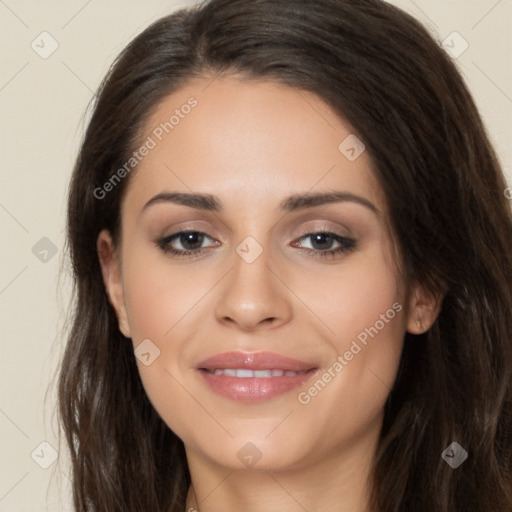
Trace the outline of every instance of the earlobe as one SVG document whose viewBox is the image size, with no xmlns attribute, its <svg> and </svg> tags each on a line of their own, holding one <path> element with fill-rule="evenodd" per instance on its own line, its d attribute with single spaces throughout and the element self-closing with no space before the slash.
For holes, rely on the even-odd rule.
<svg viewBox="0 0 512 512">
<path fill-rule="evenodd" d="M 436 294 L 426 290 L 423 286 L 417 285 L 411 293 L 407 320 L 407 332 L 418 335 L 427 331 L 435 321 L 441 309 L 443 294 L 439 293 Z"/>
<path fill-rule="evenodd" d="M 103 280 L 108 298 L 114 309 L 119 323 L 119 329 L 125 337 L 130 337 L 130 331 L 125 304 L 119 256 L 116 250 L 112 237 L 108 230 L 102 230 L 98 236 L 97 241 L 97 251 L 102 272 Z"/>
</svg>

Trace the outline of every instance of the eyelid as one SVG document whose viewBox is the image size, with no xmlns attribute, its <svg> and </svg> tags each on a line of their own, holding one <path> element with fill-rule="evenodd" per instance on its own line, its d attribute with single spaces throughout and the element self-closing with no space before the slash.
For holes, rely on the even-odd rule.
<svg viewBox="0 0 512 512">
<path fill-rule="evenodd" d="M 348 234 L 342 234 L 337 229 L 328 227 L 324 225 L 319 226 L 314 226 L 307 228 L 301 228 L 298 234 L 293 236 L 293 241 L 304 236 L 319 233 L 324 233 L 333 234 L 343 238 L 349 238 L 353 236 L 349 229 L 344 226 Z M 158 236 L 159 240 L 171 239 L 177 235 L 188 232 L 197 233 L 204 235 L 212 240 L 223 243 L 222 236 L 216 237 L 211 236 L 206 229 L 196 226 L 187 225 L 171 229 L 173 230 L 167 235 Z"/>
<path fill-rule="evenodd" d="M 335 223 L 337 227 L 326 225 L 325 222 L 323 224 L 319 224 L 311 225 L 305 228 L 301 227 L 296 237 L 299 237 L 314 233 L 320 232 L 336 234 L 338 236 L 346 238 L 354 237 L 355 236 L 349 228 L 339 223 Z"/>
<path fill-rule="evenodd" d="M 354 238 L 350 238 L 339 234 L 332 230 L 329 230 L 324 228 L 312 228 L 295 237 L 289 245 L 297 248 L 301 252 L 315 258 L 321 258 L 326 260 L 330 258 L 334 259 L 357 249 L 358 243 Z M 157 240 L 155 244 L 158 248 L 166 254 L 176 259 L 191 260 L 195 258 L 200 257 L 210 250 L 212 246 L 202 247 L 191 249 L 175 249 L 171 243 L 175 238 L 179 239 L 180 235 L 188 233 L 194 233 L 214 241 L 213 247 L 217 246 L 221 243 L 209 235 L 205 232 L 189 228 L 176 231 L 171 234 Z M 340 246 L 332 249 L 321 250 L 295 245 L 298 240 L 310 238 L 320 234 L 325 234 Z"/>
<path fill-rule="evenodd" d="M 298 236 L 294 238 L 292 244 L 294 244 L 298 241 L 304 239 L 310 238 L 313 236 L 321 234 L 327 235 L 331 238 L 337 243 L 341 245 L 344 243 L 350 246 L 355 247 L 357 243 L 356 239 L 353 237 L 340 234 L 333 230 L 323 229 L 312 229 L 314 230 L 309 230 Z M 324 250 L 320 252 L 325 252 Z"/>
<path fill-rule="evenodd" d="M 198 229 L 189 229 L 183 228 L 185 229 L 179 229 L 176 231 L 174 231 L 168 235 L 165 235 L 158 238 L 158 241 L 165 241 L 174 239 L 178 237 L 182 234 L 191 233 L 197 233 L 215 242 L 223 243 L 211 236 L 206 232 L 202 230 Z"/>
</svg>

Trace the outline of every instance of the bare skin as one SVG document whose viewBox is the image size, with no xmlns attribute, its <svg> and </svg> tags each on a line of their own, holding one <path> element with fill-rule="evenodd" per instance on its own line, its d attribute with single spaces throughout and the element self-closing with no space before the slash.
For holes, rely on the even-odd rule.
<svg viewBox="0 0 512 512">
<path fill-rule="evenodd" d="M 293 512 L 305 511 L 369 512 L 367 481 L 381 426 L 384 404 L 396 375 L 405 332 L 420 333 L 428 329 L 437 316 L 439 300 L 418 286 L 407 287 L 398 271 L 392 234 L 385 228 L 389 218 L 383 193 L 373 174 L 367 151 L 351 162 L 337 147 L 354 131 L 317 96 L 270 82 L 240 81 L 237 77 L 198 79 L 166 98 L 150 116 L 142 141 L 192 96 L 199 102 L 142 160 L 131 178 L 121 206 L 121 242 L 116 248 L 107 230 L 98 235 L 98 249 L 106 287 L 123 333 L 133 340 L 134 348 L 148 338 L 161 352 L 149 367 L 136 360 L 145 389 L 158 414 L 184 442 L 193 485 L 187 497 L 187 507 L 202 511 Z M 198 372 L 197 364 L 206 358 L 225 351 L 272 352 L 310 363 L 318 370 L 301 387 L 257 403 L 232 400 L 213 391 Z M 364 199 L 333 202 L 288 212 L 280 211 L 280 203 L 291 195 L 339 191 Z M 162 192 L 203 193 L 217 195 L 222 211 L 208 211 L 163 200 L 143 205 Z M 177 256 L 165 251 L 156 243 L 166 237 L 169 246 L 179 251 L 192 250 L 178 237 L 168 237 L 185 229 L 206 234 L 194 245 L 203 249 L 198 256 Z M 259 246 L 263 252 L 249 264 L 236 249 L 249 235 L 258 243 L 246 247 L 253 255 Z M 360 334 L 372 326 L 379 332 L 348 354 Z M 309 391 L 317 379 L 328 373 L 332 376 L 320 391 Z M 323 230 L 343 238 L 326 238 L 318 240 L 308 234 Z M 259 460 L 252 465 L 242 458 L 248 449 Z M 345 363 L 341 372 L 332 367 L 339 355 Z M 319 253 L 346 248 L 325 257 Z"/>
</svg>

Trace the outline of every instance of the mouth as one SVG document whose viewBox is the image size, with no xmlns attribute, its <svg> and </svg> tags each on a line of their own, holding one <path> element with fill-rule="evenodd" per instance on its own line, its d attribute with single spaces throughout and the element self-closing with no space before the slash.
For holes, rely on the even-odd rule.
<svg viewBox="0 0 512 512">
<path fill-rule="evenodd" d="M 218 368 L 213 370 L 201 368 L 208 373 L 216 375 L 222 375 L 241 378 L 266 378 L 288 376 L 297 376 L 305 373 L 310 370 L 304 370 L 297 372 L 288 370 L 276 369 L 272 369 L 254 370 L 245 368 L 231 369 L 224 369 Z"/>
<path fill-rule="evenodd" d="M 292 390 L 302 385 L 317 372 L 318 367 L 312 364 L 272 353 L 264 352 L 255 353 L 229 352 L 214 356 L 198 364 L 197 369 L 210 389 L 222 396 L 236 401 L 247 402 L 256 402 L 269 400 Z"/>
</svg>

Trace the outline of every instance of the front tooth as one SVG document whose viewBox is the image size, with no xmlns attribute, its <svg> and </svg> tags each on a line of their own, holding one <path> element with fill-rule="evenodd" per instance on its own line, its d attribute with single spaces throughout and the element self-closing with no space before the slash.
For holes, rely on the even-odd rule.
<svg viewBox="0 0 512 512">
<path fill-rule="evenodd" d="M 272 370 L 255 370 L 254 372 L 254 376 L 257 377 L 269 377 L 273 376 L 273 374 Z"/>
<path fill-rule="evenodd" d="M 247 378 L 248 377 L 254 377 L 254 371 L 249 369 L 237 369 L 235 372 L 237 377 Z"/>
<path fill-rule="evenodd" d="M 216 369 L 212 371 L 213 374 L 218 375 L 223 375 L 233 377 L 246 378 L 250 378 L 254 377 L 259 378 L 265 378 L 285 376 L 295 376 L 306 372 L 304 371 L 298 372 L 278 369 L 256 370 L 247 369 Z"/>
</svg>

